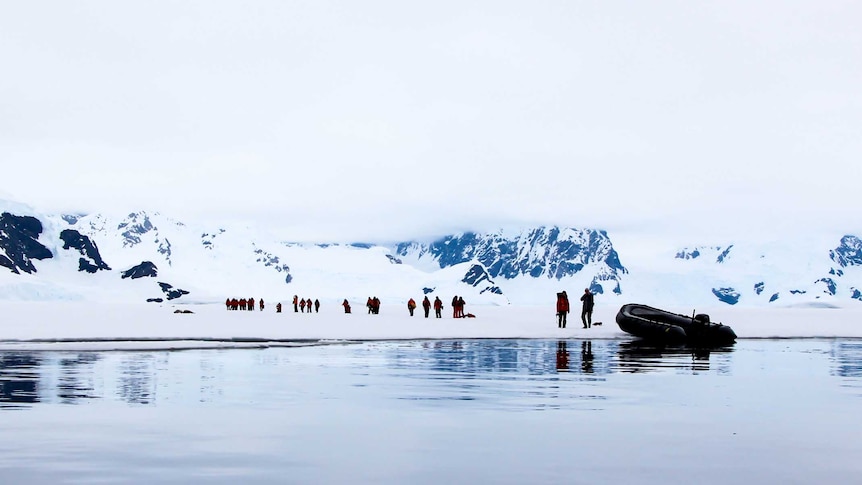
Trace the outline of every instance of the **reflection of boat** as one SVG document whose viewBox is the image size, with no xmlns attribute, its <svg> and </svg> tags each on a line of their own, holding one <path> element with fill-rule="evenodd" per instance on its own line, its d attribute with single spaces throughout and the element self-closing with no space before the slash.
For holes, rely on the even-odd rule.
<svg viewBox="0 0 862 485">
<path fill-rule="evenodd" d="M 685 343 L 699 345 L 725 345 L 735 343 L 736 335 L 731 328 L 720 323 L 711 322 L 708 315 L 700 314 L 689 316 L 669 312 L 644 305 L 636 304 L 625 304 L 621 308 L 616 316 L 616 322 L 623 331 L 644 339 L 669 343 Z"/>
<path fill-rule="evenodd" d="M 714 354 L 724 354 L 733 352 L 733 346 L 713 346 L 709 347 L 683 344 L 667 344 L 655 341 L 639 339 L 621 343 L 617 353 L 617 366 L 621 372 L 646 372 L 659 371 L 663 369 L 689 369 L 695 371 L 710 371 L 710 357 Z M 719 373 L 721 370 L 721 361 L 719 361 Z"/>
</svg>

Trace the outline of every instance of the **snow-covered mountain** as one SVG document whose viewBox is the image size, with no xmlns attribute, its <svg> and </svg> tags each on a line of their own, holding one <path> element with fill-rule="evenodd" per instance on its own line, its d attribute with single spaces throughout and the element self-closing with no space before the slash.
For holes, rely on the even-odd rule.
<svg viewBox="0 0 862 485">
<path fill-rule="evenodd" d="M 368 296 L 376 296 L 386 303 L 401 303 L 427 295 L 449 301 L 453 295 L 461 295 L 471 304 L 553 305 L 555 293 L 564 289 L 577 296 L 585 287 L 597 294 L 597 304 L 620 304 L 635 301 L 661 306 L 690 308 L 720 304 L 765 305 L 824 304 L 843 306 L 862 302 L 862 239 L 853 235 L 825 235 L 803 241 L 739 242 L 663 249 L 647 258 L 628 258 L 605 230 L 548 226 L 485 233 L 469 232 L 448 235 L 431 240 L 376 244 L 342 242 L 313 244 L 284 241 L 263 229 L 249 225 L 206 225 L 180 221 L 158 213 L 47 215 L 19 203 L 0 201 L 0 295 L 6 299 L 61 299 L 153 301 L 175 300 L 191 302 L 222 301 L 227 297 L 264 297 L 268 302 L 289 301 L 295 295 L 335 305 L 345 298 L 361 306 Z"/>
</svg>

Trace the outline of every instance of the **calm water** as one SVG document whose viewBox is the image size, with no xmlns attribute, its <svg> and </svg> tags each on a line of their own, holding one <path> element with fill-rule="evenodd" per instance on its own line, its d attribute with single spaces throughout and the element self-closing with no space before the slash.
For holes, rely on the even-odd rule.
<svg viewBox="0 0 862 485">
<path fill-rule="evenodd" d="M 0 353 L 0 483 L 520 483 L 822 483 L 859 483 L 862 469 L 862 340 L 741 340 L 731 349 L 708 352 L 643 348 L 623 341 L 466 340 L 391 342 L 254 350 Z"/>
</svg>

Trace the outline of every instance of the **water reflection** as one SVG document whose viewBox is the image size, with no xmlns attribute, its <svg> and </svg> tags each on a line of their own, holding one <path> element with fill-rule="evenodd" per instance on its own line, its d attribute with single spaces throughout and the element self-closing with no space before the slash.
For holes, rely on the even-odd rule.
<svg viewBox="0 0 862 485">
<path fill-rule="evenodd" d="M 733 347 L 706 349 L 682 347 L 659 347 L 635 341 L 566 339 L 562 340 L 468 340 L 379 342 L 300 349 L 219 350 L 128 352 L 0 352 L 0 409 L 29 407 L 37 403 L 82 404 L 96 400 L 110 400 L 129 405 L 151 406 L 161 401 L 198 402 L 213 403 L 244 400 L 297 399 L 323 375 L 343 376 L 332 385 L 360 389 L 376 386 L 397 399 L 463 401 L 510 399 L 529 407 L 553 407 L 561 396 L 587 401 L 604 399 L 597 387 L 613 375 L 665 373 L 731 375 L 736 367 L 733 356 L 745 348 L 745 356 L 756 356 L 776 348 L 767 341 L 740 343 Z M 837 340 L 833 341 L 808 341 L 789 346 L 792 352 L 804 352 L 813 349 L 824 358 L 824 374 L 845 378 L 844 386 L 862 395 L 862 341 Z M 324 390 L 320 393 L 340 397 L 344 392 Z"/>
<path fill-rule="evenodd" d="M 655 372 L 669 369 L 686 370 L 694 373 L 711 371 L 710 363 L 712 359 L 715 372 L 721 374 L 730 374 L 730 358 L 726 354 L 733 352 L 734 346 L 713 348 L 689 347 L 684 345 L 674 346 L 663 346 L 641 341 L 622 342 L 617 353 L 617 367 L 620 372 L 636 373 L 641 372 Z"/>
<path fill-rule="evenodd" d="M 0 405 L 7 407 L 19 407 L 19 405 L 38 402 L 38 370 L 40 362 L 36 355 L 28 354 L 0 354 Z"/>
<path fill-rule="evenodd" d="M 99 353 L 80 353 L 72 357 L 64 357 L 60 359 L 58 364 L 59 372 L 56 394 L 61 403 L 74 404 L 82 400 L 96 398 L 93 368 L 99 360 Z"/>
<path fill-rule="evenodd" d="M 566 341 L 559 341 L 558 344 L 556 358 L 556 368 L 558 372 L 564 372 L 569 370 L 569 354 L 567 349 L 567 345 Z"/>
</svg>

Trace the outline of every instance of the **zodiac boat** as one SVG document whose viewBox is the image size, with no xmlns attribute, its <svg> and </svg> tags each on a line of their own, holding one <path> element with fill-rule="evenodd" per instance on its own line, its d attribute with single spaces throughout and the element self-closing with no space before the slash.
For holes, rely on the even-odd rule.
<svg viewBox="0 0 862 485">
<path fill-rule="evenodd" d="M 728 326 L 710 321 L 709 315 L 699 314 L 688 316 L 669 312 L 640 304 L 627 304 L 622 306 L 616 316 L 616 321 L 620 328 L 625 332 L 643 339 L 668 343 L 675 343 L 710 346 L 717 346 L 733 344 L 737 337 L 734 331 Z"/>
</svg>

